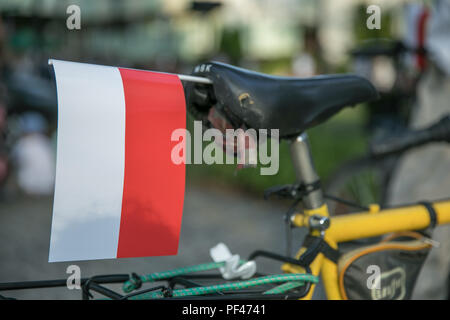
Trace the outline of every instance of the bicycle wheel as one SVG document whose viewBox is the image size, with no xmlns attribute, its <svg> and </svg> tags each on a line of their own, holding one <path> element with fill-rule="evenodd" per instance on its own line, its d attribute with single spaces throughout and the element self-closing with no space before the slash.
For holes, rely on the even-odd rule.
<svg viewBox="0 0 450 320">
<path fill-rule="evenodd" d="M 394 156 L 381 159 L 376 159 L 368 157 L 363 157 L 358 159 L 350 160 L 342 165 L 330 176 L 325 185 L 325 193 L 328 197 L 327 201 L 329 209 L 331 215 L 339 215 L 359 211 L 371 204 L 375 203 L 382 206 L 386 203 L 388 185 L 397 160 Z M 341 203 L 330 198 L 337 198 L 343 200 Z"/>
</svg>

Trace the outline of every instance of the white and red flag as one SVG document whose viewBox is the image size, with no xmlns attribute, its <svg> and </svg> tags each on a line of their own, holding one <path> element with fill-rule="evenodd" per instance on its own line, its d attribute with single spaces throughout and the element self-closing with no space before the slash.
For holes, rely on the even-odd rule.
<svg viewBox="0 0 450 320">
<path fill-rule="evenodd" d="M 177 253 L 182 216 L 185 184 L 185 165 L 175 165 L 171 159 L 171 135 L 174 130 L 186 127 L 186 112 L 183 88 L 178 75 L 88 64 L 51 60 L 56 78 L 58 106 L 57 163 L 49 262 L 134 257 L 172 255 Z"/>
</svg>

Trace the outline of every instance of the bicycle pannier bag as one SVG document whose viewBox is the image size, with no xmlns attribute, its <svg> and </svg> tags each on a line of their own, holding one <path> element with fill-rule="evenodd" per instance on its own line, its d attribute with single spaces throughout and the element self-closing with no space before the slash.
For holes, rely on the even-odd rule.
<svg viewBox="0 0 450 320">
<path fill-rule="evenodd" d="M 389 235 L 382 240 L 370 245 L 360 246 L 355 249 L 355 242 L 352 249 L 347 248 L 353 243 L 344 243 L 339 250 L 345 250 L 338 260 L 339 283 L 341 294 L 344 299 L 387 300 L 403 300 L 410 299 L 418 276 L 424 262 L 432 247 L 428 240 L 429 239 L 419 232 L 403 232 Z"/>
</svg>

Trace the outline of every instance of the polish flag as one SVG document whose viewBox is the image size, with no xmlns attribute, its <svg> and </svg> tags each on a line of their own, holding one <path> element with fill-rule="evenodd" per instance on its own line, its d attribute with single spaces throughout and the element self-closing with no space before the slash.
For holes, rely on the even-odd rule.
<svg viewBox="0 0 450 320">
<path fill-rule="evenodd" d="M 183 88 L 178 75 L 54 60 L 50 60 L 55 72 L 58 104 L 57 161 L 54 202 L 49 257 L 49 262 L 170 255 L 177 254 L 182 215 L 185 184 L 185 165 L 175 165 L 171 159 L 172 140 L 171 135 L 175 129 L 186 127 L 186 112 Z"/>
</svg>

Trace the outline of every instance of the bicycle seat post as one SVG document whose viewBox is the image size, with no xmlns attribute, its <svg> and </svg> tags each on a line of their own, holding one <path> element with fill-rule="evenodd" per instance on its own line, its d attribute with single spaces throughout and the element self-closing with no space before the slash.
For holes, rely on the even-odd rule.
<svg viewBox="0 0 450 320">
<path fill-rule="evenodd" d="M 290 150 L 297 182 L 309 185 L 316 183 L 320 179 L 315 169 L 312 158 L 311 151 L 308 139 L 308 135 L 304 132 L 291 141 Z M 322 206 L 324 203 L 323 193 L 321 189 L 317 189 L 304 196 L 303 203 L 306 209 L 316 209 Z"/>
</svg>

